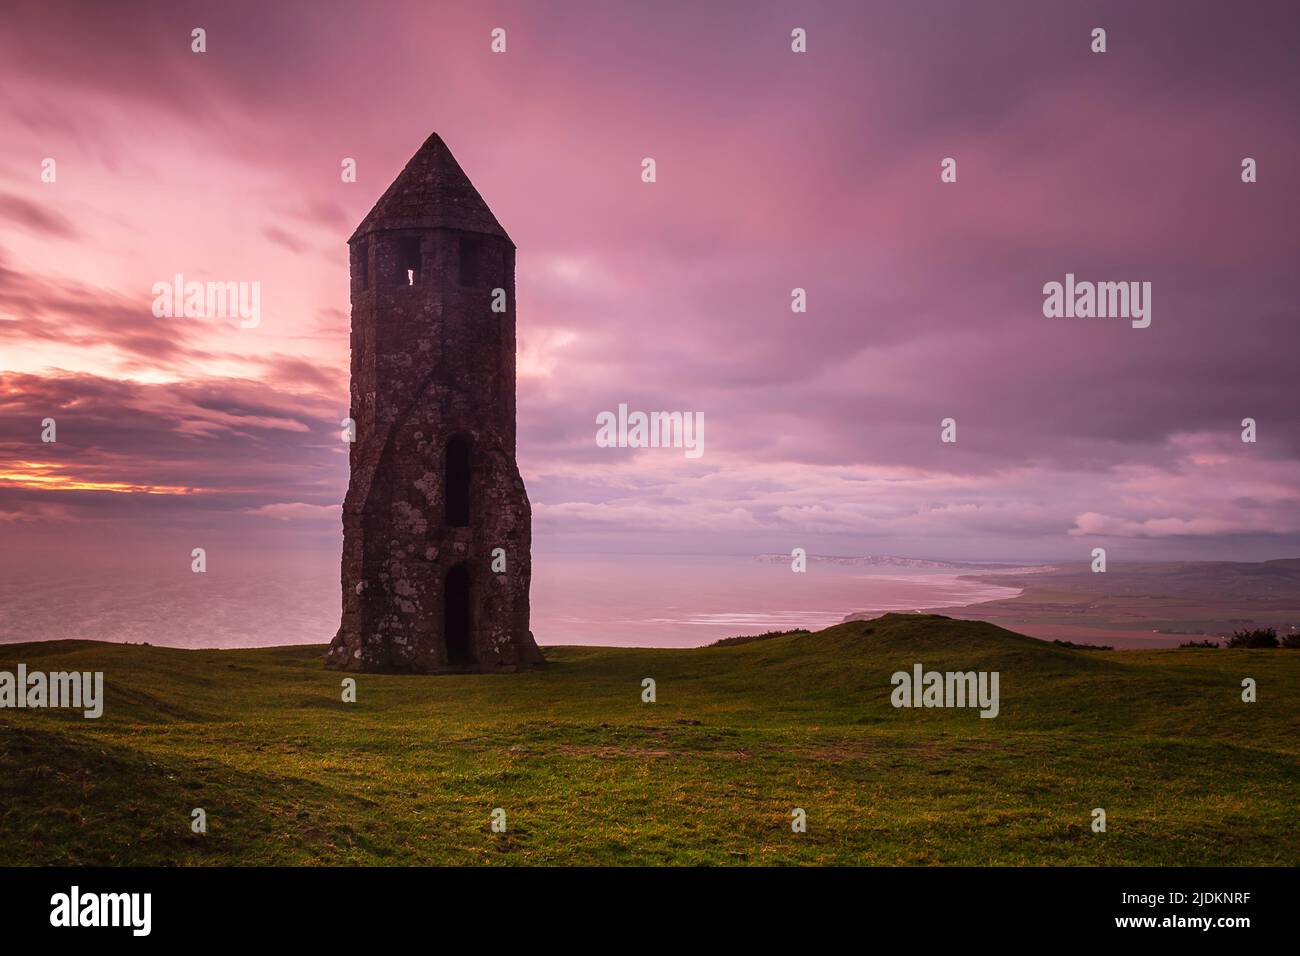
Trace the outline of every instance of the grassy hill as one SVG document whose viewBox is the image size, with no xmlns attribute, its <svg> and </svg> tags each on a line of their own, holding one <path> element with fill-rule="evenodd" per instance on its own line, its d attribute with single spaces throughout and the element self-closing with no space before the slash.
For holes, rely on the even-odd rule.
<svg viewBox="0 0 1300 956">
<path fill-rule="evenodd" d="M 1300 652 L 1231 650 L 1076 652 L 985 624 L 925 615 L 887 615 L 823 630 L 695 651 L 547 647 L 548 668 L 510 676 L 358 676 L 358 703 L 340 701 L 340 674 L 322 669 L 323 646 L 197 651 L 76 641 L 0 646 L 0 670 L 104 670 L 108 704 L 98 722 L 64 711 L 0 710 L 0 864 L 1288 864 L 1300 858 L 1294 811 L 1300 768 Z M 936 670 L 999 670 L 1002 713 L 990 721 L 973 709 L 893 709 L 889 676 L 917 662 Z M 1241 703 L 1240 680 L 1249 675 L 1259 683 L 1259 702 Z M 191 834 L 190 811 L 206 809 L 210 832 Z M 1093 807 L 1107 809 L 1108 833 L 1090 832 Z M 807 811 L 807 833 L 790 832 L 793 807 Z M 657 703 L 640 702 L 644 677 L 657 681 Z M 506 810 L 507 833 L 490 832 L 490 813 Z"/>
</svg>

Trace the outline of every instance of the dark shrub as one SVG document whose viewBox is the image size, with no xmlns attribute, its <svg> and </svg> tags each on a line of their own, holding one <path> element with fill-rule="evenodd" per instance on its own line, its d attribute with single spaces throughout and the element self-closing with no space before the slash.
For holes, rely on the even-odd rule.
<svg viewBox="0 0 1300 956">
<path fill-rule="evenodd" d="M 1220 646 L 1219 641 L 1208 640 L 1184 642 L 1178 646 L 1181 648 L 1217 648 Z"/>
<path fill-rule="evenodd" d="M 1227 647 L 1248 648 L 1275 648 L 1280 645 L 1274 628 L 1248 630 L 1244 629 L 1234 632 L 1227 642 Z"/>
<path fill-rule="evenodd" d="M 794 629 L 771 631 L 753 635 L 745 635 L 721 639 L 706 646 L 709 647 L 723 647 L 734 646 L 786 636 L 793 635 L 810 634 L 810 630 L 799 628 Z"/>
</svg>

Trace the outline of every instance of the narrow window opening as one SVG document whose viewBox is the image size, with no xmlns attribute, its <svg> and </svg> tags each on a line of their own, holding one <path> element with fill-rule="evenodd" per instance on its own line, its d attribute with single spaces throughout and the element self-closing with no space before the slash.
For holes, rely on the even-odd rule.
<svg viewBox="0 0 1300 956">
<path fill-rule="evenodd" d="M 446 524 L 452 527 L 466 527 L 470 524 L 471 501 L 471 449 L 469 439 L 462 436 L 456 436 L 448 443 L 445 456 Z"/>
<path fill-rule="evenodd" d="M 405 285 L 412 286 L 418 285 L 420 274 L 421 262 L 420 241 L 418 237 L 399 239 L 398 248 L 399 281 L 404 280 Z"/>
<path fill-rule="evenodd" d="M 459 242 L 459 280 L 461 286 L 471 287 L 478 286 L 479 242 L 476 238 L 467 236 L 461 238 Z"/>
<path fill-rule="evenodd" d="M 369 243 L 367 239 L 362 239 L 356 247 L 356 273 L 358 277 L 358 286 L 360 291 L 365 291 L 369 289 L 370 283 L 369 252 Z"/>
</svg>

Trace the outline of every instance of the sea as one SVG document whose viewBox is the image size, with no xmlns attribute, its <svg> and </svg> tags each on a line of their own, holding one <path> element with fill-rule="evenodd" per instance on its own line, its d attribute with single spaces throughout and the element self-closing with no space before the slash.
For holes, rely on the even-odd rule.
<svg viewBox="0 0 1300 956">
<path fill-rule="evenodd" d="M 1019 589 L 969 580 L 950 570 L 875 567 L 812 562 L 805 573 L 793 573 L 789 561 L 764 561 L 748 555 L 534 554 L 531 596 L 531 626 L 539 644 L 659 647 L 695 647 L 728 637 L 799 628 L 815 630 L 838 622 L 854 611 L 909 611 L 929 607 L 966 605 L 1018 595 Z M 238 647 L 328 643 L 338 627 L 341 601 L 339 555 L 322 551 L 210 551 L 205 573 L 193 573 L 188 552 L 167 560 L 123 558 L 112 562 L 81 563 L 64 555 L 59 561 L 7 562 L 0 577 L 0 643 L 64 639 L 88 639 L 193 648 Z"/>
</svg>

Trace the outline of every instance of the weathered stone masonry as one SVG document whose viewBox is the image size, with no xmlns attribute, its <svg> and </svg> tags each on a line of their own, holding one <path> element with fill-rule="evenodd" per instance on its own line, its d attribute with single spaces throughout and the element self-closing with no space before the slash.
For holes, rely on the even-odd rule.
<svg viewBox="0 0 1300 956">
<path fill-rule="evenodd" d="M 327 655 L 328 666 L 351 670 L 413 672 L 510 670 L 543 662 L 529 628 L 531 509 L 515 458 L 515 246 L 436 133 L 424 143 L 351 237 L 351 414 L 358 432 L 351 450 L 349 487 L 343 508 L 342 621 Z M 505 289 L 506 312 L 492 312 L 493 289 Z M 504 549 L 505 573 L 493 572 L 493 550 Z"/>
</svg>

